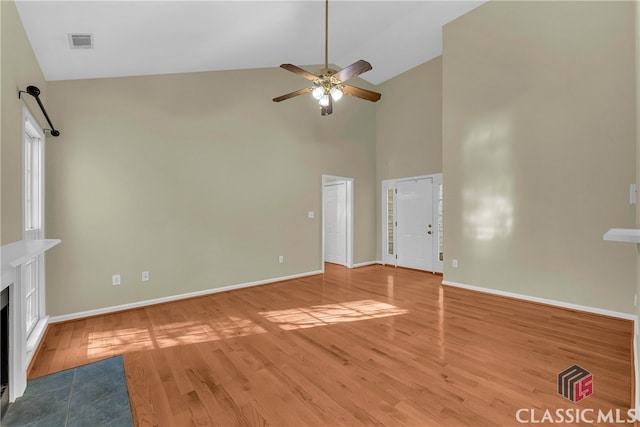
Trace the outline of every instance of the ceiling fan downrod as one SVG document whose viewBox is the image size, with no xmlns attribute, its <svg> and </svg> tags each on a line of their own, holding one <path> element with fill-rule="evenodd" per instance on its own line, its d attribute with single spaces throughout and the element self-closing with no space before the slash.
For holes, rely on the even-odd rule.
<svg viewBox="0 0 640 427">
<path fill-rule="evenodd" d="M 328 70 L 328 5 L 329 1 L 325 0 L 325 70 Z"/>
</svg>

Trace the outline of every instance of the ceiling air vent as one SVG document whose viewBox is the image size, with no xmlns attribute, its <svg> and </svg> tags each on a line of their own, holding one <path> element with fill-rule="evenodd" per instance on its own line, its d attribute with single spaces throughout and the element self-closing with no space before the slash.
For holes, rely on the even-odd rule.
<svg viewBox="0 0 640 427">
<path fill-rule="evenodd" d="M 69 34 L 70 47 L 73 49 L 93 49 L 93 38 L 92 34 L 88 34 Z"/>
</svg>

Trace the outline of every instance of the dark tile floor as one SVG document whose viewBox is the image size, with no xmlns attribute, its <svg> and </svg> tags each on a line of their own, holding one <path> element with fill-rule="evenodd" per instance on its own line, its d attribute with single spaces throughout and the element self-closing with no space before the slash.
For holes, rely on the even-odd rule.
<svg viewBox="0 0 640 427">
<path fill-rule="evenodd" d="M 29 381 L 24 395 L 11 405 L 1 421 L 3 427 L 19 426 L 24 427 L 80 427 L 93 426 L 116 427 L 133 426 L 131 411 L 122 356 L 112 358 L 42 377 Z"/>
</svg>

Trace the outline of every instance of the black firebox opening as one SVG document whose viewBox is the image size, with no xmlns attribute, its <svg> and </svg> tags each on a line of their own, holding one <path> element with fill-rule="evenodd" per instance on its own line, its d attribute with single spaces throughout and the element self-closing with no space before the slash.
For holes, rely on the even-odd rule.
<svg viewBox="0 0 640 427">
<path fill-rule="evenodd" d="M 8 389 L 9 381 L 9 328 L 9 289 L 7 288 L 0 293 L 0 378 L 0 417 L 4 416 L 5 413 L 8 408 L 9 398 L 9 393 Z"/>
</svg>

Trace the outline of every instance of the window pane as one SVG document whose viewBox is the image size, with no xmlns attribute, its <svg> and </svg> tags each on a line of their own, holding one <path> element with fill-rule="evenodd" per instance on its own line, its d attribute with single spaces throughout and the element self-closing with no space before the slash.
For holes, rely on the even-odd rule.
<svg viewBox="0 0 640 427">
<path fill-rule="evenodd" d="M 394 189 L 388 189 L 387 194 L 387 241 L 388 243 L 387 248 L 387 252 L 390 256 L 394 254 L 394 213 L 393 209 L 394 201 Z"/>
<path fill-rule="evenodd" d="M 25 323 L 27 335 L 28 337 L 39 318 L 38 273 L 38 262 L 37 258 L 34 258 L 24 266 L 24 276 L 20 285 L 24 286 L 26 294 L 25 303 Z"/>
<path fill-rule="evenodd" d="M 438 254 L 440 261 L 444 261 L 444 245 L 443 222 L 443 186 L 441 183 L 439 186 L 438 211 Z"/>
<path fill-rule="evenodd" d="M 24 160 L 24 186 L 25 208 L 25 230 L 41 229 L 40 198 L 40 187 L 41 183 L 40 170 L 41 164 L 40 160 L 41 140 L 25 135 Z"/>
</svg>

